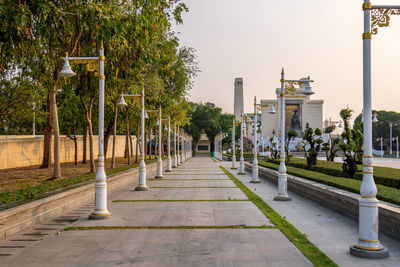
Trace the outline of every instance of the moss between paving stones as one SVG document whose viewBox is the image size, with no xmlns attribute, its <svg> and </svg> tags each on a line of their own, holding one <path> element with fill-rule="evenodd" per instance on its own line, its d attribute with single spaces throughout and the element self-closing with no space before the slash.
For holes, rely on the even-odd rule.
<svg viewBox="0 0 400 267">
<path fill-rule="evenodd" d="M 229 179 L 224 179 L 220 178 L 222 179 L 217 178 L 213 179 L 213 178 L 208 179 L 204 178 L 194 179 L 187 178 L 186 180 L 185 178 L 179 179 L 174 179 L 176 178 L 171 179 L 167 179 L 163 178 L 165 179 L 155 178 L 157 179 L 148 179 L 151 181 L 178 181 L 185 180 L 189 181 L 204 180 L 231 180 Z"/>
<path fill-rule="evenodd" d="M 150 187 L 152 188 L 156 188 L 169 189 L 173 188 L 188 189 L 204 188 L 236 188 L 238 187 L 230 186 L 232 187 L 226 186 L 227 187 L 222 186 L 218 186 L 202 187 L 174 187 L 170 186 L 172 187 Z"/>
<path fill-rule="evenodd" d="M 217 159 L 216 161 L 212 156 L 211 159 L 214 163 L 218 163 Z"/>
<path fill-rule="evenodd" d="M 270 219 L 273 224 L 298 248 L 306 258 L 307 257 L 311 262 L 315 266 L 339 266 L 335 263 L 317 247 L 308 240 L 305 235 L 298 231 L 295 227 L 282 217 L 276 212 L 258 196 L 249 189 L 238 179 L 224 168 L 225 167 L 219 166 L 232 180 L 243 192 L 263 213 L 266 217 Z"/>
<path fill-rule="evenodd" d="M 0 194 L 0 210 L 3 210 L 32 201 L 39 199 L 58 193 L 68 190 L 73 189 L 78 187 L 92 182 L 95 178 L 96 173 L 92 173 L 64 179 L 51 181 L 33 187 L 27 188 L 22 189 L 10 192 L 5 192 Z M 138 167 L 138 163 L 134 164 L 112 169 L 106 170 L 106 174 L 109 175 L 115 174 L 132 169 Z M 148 163 L 152 163 L 158 161 L 154 159 L 155 160 L 149 160 Z"/>
<path fill-rule="evenodd" d="M 187 200 L 170 200 L 160 199 L 156 199 L 154 200 L 114 200 L 111 202 L 226 202 L 245 201 L 249 201 L 249 199 L 205 199 Z"/>
<path fill-rule="evenodd" d="M 327 175 L 319 172 L 306 170 L 301 168 L 291 167 L 293 166 L 287 166 L 287 173 L 309 180 L 332 186 L 338 188 L 355 193 L 359 193 L 361 182 L 360 180 L 351 179 L 333 176 Z M 378 191 L 377 198 L 381 200 L 395 204 L 400 205 L 400 190 L 390 187 L 378 184 L 376 184 Z M 279 165 L 270 162 L 266 162 L 260 161 L 258 165 L 278 171 Z"/>
<path fill-rule="evenodd" d="M 64 228 L 64 231 L 76 231 L 99 230 L 154 230 L 168 230 L 179 229 L 177 230 L 184 229 L 276 229 L 276 226 L 269 226 L 265 225 L 257 226 L 235 225 L 227 226 L 104 226 L 76 227 L 68 227 Z"/>
<path fill-rule="evenodd" d="M 192 175 L 190 176 L 195 175 L 214 175 L 212 176 L 217 175 L 224 175 L 226 174 L 216 173 L 170 173 L 168 174 L 164 174 L 165 176 L 180 175 Z"/>
</svg>

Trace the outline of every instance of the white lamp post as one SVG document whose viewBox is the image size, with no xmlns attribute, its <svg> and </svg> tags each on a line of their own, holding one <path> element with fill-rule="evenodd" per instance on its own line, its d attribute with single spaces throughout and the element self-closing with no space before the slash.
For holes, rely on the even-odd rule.
<svg viewBox="0 0 400 267">
<path fill-rule="evenodd" d="M 178 164 L 177 157 L 177 130 L 176 123 L 174 123 L 174 159 L 173 166 L 171 167 L 176 168 L 177 168 Z"/>
<path fill-rule="evenodd" d="M 394 122 L 389 122 L 390 130 L 390 148 L 389 152 L 391 156 L 392 154 L 392 138 L 393 140 L 392 132 L 392 128 L 394 124 L 392 123 Z"/>
<path fill-rule="evenodd" d="M 240 163 L 239 170 L 238 174 L 241 175 L 245 175 L 246 173 L 244 169 L 244 158 L 243 151 L 244 147 L 243 146 L 243 134 L 245 123 L 244 121 L 245 117 L 242 110 L 241 116 L 240 131 Z"/>
<path fill-rule="evenodd" d="M 185 151 L 184 144 L 184 135 L 182 131 L 181 138 L 181 163 L 184 163 L 185 159 L 184 158 L 184 149 Z"/>
<path fill-rule="evenodd" d="M 364 122 L 363 126 L 364 140 L 363 171 L 363 177 L 360 191 L 361 197 L 359 201 L 359 238 L 356 244 L 350 246 L 350 253 L 356 256 L 371 258 L 383 258 L 389 256 L 388 249 L 381 245 L 378 239 L 378 205 L 379 201 L 376 198 L 377 190 L 373 176 L 372 134 L 371 85 L 371 42 L 372 34 L 376 34 L 379 26 L 389 26 L 389 14 L 399 14 L 400 6 L 372 6 L 369 0 L 364 0 L 363 8 L 364 16 L 363 51 L 363 108 Z M 386 23 L 384 23 L 377 17 L 382 17 Z M 373 22 L 371 26 L 371 10 L 372 12 Z"/>
<path fill-rule="evenodd" d="M 254 119 L 253 123 L 254 129 L 254 145 L 253 158 L 252 175 L 253 179 L 249 182 L 252 183 L 262 183 L 259 179 L 258 169 L 257 148 L 257 115 L 260 107 L 261 108 L 267 107 L 270 105 L 257 104 L 256 95 L 254 98 Z M 271 105 L 269 111 L 267 111 L 271 114 L 275 114 L 276 112 L 274 106 L 275 105 Z M 262 144 L 263 151 L 264 153 L 264 144 Z M 262 138 L 262 142 L 264 142 L 263 136 Z"/>
<path fill-rule="evenodd" d="M 235 119 L 233 119 L 232 136 L 232 165 L 231 169 L 237 169 L 236 164 L 236 145 L 235 136 L 236 124 Z"/>
<path fill-rule="evenodd" d="M 118 104 L 118 105 L 123 107 L 128 105 L 125 101 L 124 97 L 140 97 L 141 99 L 141 140 L 140 153 L 139 178 L 139 186 L 136 187 L 135 190 L 140 191 L 146 191 L 149 189 L 146 184 L 146 165 L 144 156 L 145 138 L 145 134 L 144 129 L 145 125 L 145 121 L 147 113 L 145 113 L 144 106 L 144 86 L 142 86 L 141 93 L 142 94 L 121 94 L 121 98 L 119 103 Z"/>
<path fill-rule="evenodd" d="M 281 99 L 280 108 L 281 108 L 280 113 L 281 122 L 280 123 L 281 128 L 280 133 L 281 138 L 280 139 L 281 146 L 280 153 L 280 162 L 278 178 L 278 195 L 273 200 L 280 201 L 290 201 L 291 199 L 287 192 L 287 179 L 285 159 L 286 155 L 285 154 L 285 113 L 286 105 L 285 98 L 286 90 L 289 86 L 291 87 L 297 84 L 301 84 L 306 83 L 305 89 L 303 92 L 304 95 L 310 95 L 314 94 L 311 88 L 310 83 L 312 82 L 309 76 L 307 79 L 297 80 L 285 80 L 285 75 L 284 70 L 282 67 L 281 78 L 281 84 L 280 101 Z"/>
<path fill-rule="evenodd" d="M 380 142 L 380 150 L 381 154 L 380 152 L 380 157 L 383 157 L 383 137 L 379 137 L 381 138 L 377 138 L 377 142 Z"/>
<path fill-rule="evenodd" d="M 172 172 L 171 157 L 170 147 L 171 139 L 170 141 L 171 136 L 170 136 L 171 131 L 170 122 L 170 116 L 168 116 L 168 130 L 167 147 L 167 167 L 166 172 Z"/>
<path fill-rule="evenodd" d="M 180 137 L 179 124 L 177 127 L 177 166 L 178 166 L 182 165 L 180 164 L 181 162 L 180 147 Z"/>
<path fill-rule="evenodd" d="M 98 62 L 99 82 L 99 99 L 98 140 L 98 157 L 95 188 L 95 210 L 89 215 L 89 219 L 107 219 L 111 217 L 111 215 L 107 208 L 107 191 L 106 174 L 104 168 L 104 139 L 104 88 L 105 84 L 104 65 L 105 60 L 103 43 L 102 42 L 99 51 L 99 57 L 68 57 L 68 53 L 64 58 L 64 65 L 60 73 L 61 76 L 67 78 L 76 75 L 72 70 L 69 64 L 69 60 L 76 60 L 77 63 L 86 64 L 94 63 Z"/>
<path fill-rule="evenodd" d="M 260 179 L 259 181 L 258 168 L 258 161 L 257 156 L 258 158 L 257 147 L 257 104 L 256 95 L 254 98 L 254 141 L 253 159 L 252 174 L 252 181 L 251 179 L 250 183 L 261 183 Z"/>
<path fill-rule="evenodd" d="M 164 177 L 162 171 L 162 132 L 162 113 L 161 108 L 160 106 L 158 113 L 159 113 L 158 120 L 159 131 L 158 150 L 157 169 L 157 173 L 155 177 L 156 178 L 162 178 Z"/>
<path fill-rule="evenodd" d="M 396 145 L 397 149 L 396 154 L 396 158 L 399 158 L 399 136 L 396 137 L 395 138 L 394 136 L 393 141 L 396 141 Z"/>
</svg>

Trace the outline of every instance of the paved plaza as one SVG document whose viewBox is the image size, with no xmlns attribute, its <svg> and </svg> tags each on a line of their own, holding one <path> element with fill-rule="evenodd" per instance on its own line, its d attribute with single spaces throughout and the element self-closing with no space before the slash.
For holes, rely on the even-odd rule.
<svg viewBox="0 0 400 267">
<path fill-rule="evenodd" d="M 0 265 L 5 266 L 187 266 L 313 266 L 310 262 L 265 216 L 230 179 L 210 158 L 201 157 L 191 159 L 161 179 L 149 179 L 150 191 L 142 192 L 133 191 L 134 182 L 109 193 L 108 206 L 112 214 L 112 219 L 95 221 L 86 219 L 93 208 L 93 203 L 87 203 L 60 217 L 50 220 L 0 242 Z M 72 231 L 64 231 L 65 227 L 74 227 Z"/>
</svg>

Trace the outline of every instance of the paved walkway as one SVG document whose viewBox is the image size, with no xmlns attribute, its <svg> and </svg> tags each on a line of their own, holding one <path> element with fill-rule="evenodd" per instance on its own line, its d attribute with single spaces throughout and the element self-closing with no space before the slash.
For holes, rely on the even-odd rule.
<svg viewBox="0 0 400 267">
<path fill-rule="evenodd" d="M 150 192 L 133 192 L 134 183 L 109 193 L 109 208 L 112 213 L 112 219 L 101 221 L 91 221 L 86 218 L 93 208 L 93 202 L 83 205 L 59 218 L 48 221 L 0 243 L 0 266 L 182 266 L 313 266 L 300 252 L 280 231 L 273 226 L 263 214 L 229 178 L 210 158 L 192 158 L 171 173 L 165 175 L 163 179 L 149 179 Z M 80 227 L 70 231 L 61 231 L 66 227 Z M 243 226 L 251 226 L 255 229 L 244 229 Z"/>
<path fill-rule="evenodd" d="M 308 239 L 336 263 L 340 266 L 364 266 L 368 267 L 385 266 L 389 267 L 400 266 L 400 241 L 381 233 L 379 235 L 380 242 L 389 249 L 390 258 L 382 259 L 365 259 L 352 256 L 349 252 L 349 246 L 355 243 L 358 238 L 358 222 L 293 193 L 289 191 L 289 195 L 293 198 L 291 202 L 279 202 L 273 200 L 277 193 L 277 186 L 262 179 L 263 183 L 254 185 L 250 184 L 251 174 L 247 172 L 247 175 L 236 175 L 237 178 L 259 196 L 278 213 L 285 218 L 301 232 L 307 235 Z M 230 170 L 231 162 L 221 162 L 219 163 L 232 173 L 236 174 L 237 170 Z"/>
</svg>

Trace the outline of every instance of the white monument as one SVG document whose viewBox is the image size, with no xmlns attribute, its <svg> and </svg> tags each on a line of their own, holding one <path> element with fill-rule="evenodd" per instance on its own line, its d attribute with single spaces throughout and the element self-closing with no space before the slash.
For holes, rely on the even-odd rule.
<svg viewBox="0 0 400 267">
<path fill-rule="evenodd" d="M 243 79 L 241 78 L 235 78 L 234 87 L 234 113 L 236 121 L 241 121 L 241 114 L 243 111 L 244 104 L 242 103 L 244 102 L 243 95 Z"/>
<path fill-rule="evenodd" d="M 302 84 L 298 87 L 292 86 L 288 88 L 285 95 L 286 99 L 286 116 L 285 120 L 286 124 L 285 130 L 286 134 L 292 129 L 298 131 L 298 137 L 302 137 L 307 125 L 313 129 L 318 128 L 322 130 L 323 118 L 323 100 L 311 100 L 309 96 L 302 94 L 305 88 L 305 84 Z M 262 127 L 262 136 L 268 137 L 278 133 L 280 128 L 279 121 L 280 123 L 280 115 L 278 111 L 276 114 L 268 114 L 269 107 L 264 107 L 262 110 L 261 121 Z M 280 101 L 277 100 L 280 98 L 281 89 L 277 87 L 276 91 L 277 99 L 267 100 L 261 100 L 261 104 L 270 106 L 271 104 L 275 105 L 276 110 L 280 110 Z"/>
</svg>

